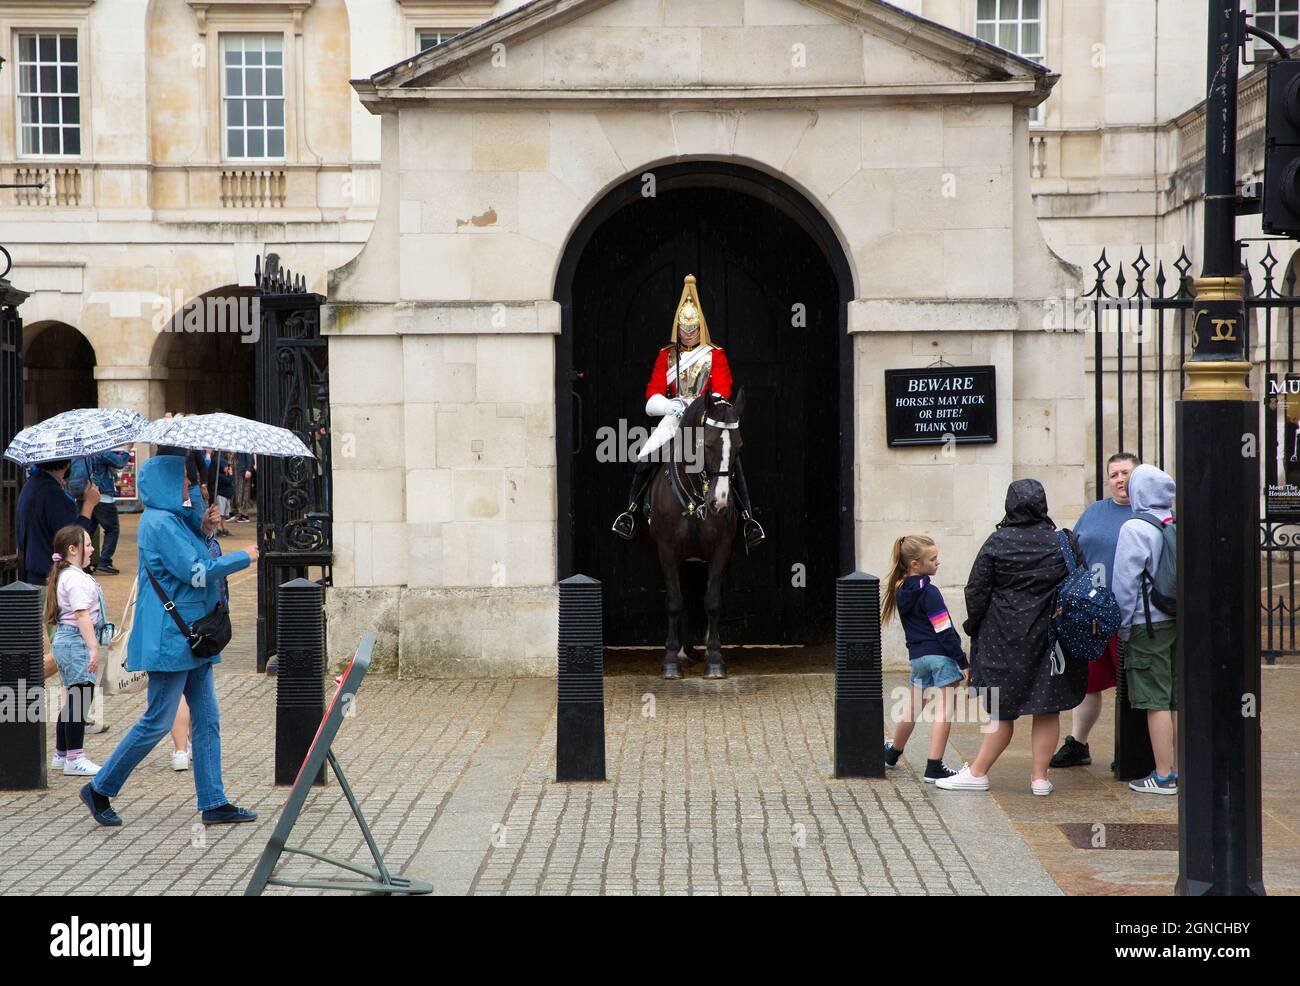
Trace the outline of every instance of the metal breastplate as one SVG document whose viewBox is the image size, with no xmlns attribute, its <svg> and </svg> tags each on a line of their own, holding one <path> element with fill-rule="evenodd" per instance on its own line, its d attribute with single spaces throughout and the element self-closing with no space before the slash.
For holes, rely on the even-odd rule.
<svg viewBox="0 0 1300 986">
<path fill-rule="evenodd" d="M 702 393 L 710 376 L 711 364 L 711 350 L 687 366 L 682 367 L 678 374 L 677 381 L 677 395 L 689 401 L 693 400 Z"/>
</svg>

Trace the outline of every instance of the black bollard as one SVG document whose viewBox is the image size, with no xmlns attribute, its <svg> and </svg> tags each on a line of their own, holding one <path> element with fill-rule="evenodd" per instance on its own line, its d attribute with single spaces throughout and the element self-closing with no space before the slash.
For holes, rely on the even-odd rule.
<svg viewBox="0 0 1300 986">
<path fill-rule="evenodd" d="M 1257 434 L 1260 406 L 1252 401 L 1189 400 L 1184 397 L 1177 406 L 1178 520 L 1178 601 L 1177 682 L 1180 851 L 1176 896 L 1263 896 L 1261 689 L 1258 538 L 1259 476 L 1255 458 L 1241 456 L 1242 436 Z M 1146 631 L 1139 618 L 1131 630 L 1133 636 Z"/>
<path fill-rule="evenodd" d="M 324 715 L 325 635 L 322 585 L 299 577 L 278 586 L 276 639 L 279 662 L 277 685 L 275 768 L 275 785 L 291 785 L 295 781 Z M 325 784 L 325 771 L 322 764 L 313 783 Z"/>
<path fill-rule="evenodd" d="M 0 589 L 0 790 L 43 789 L 47 787 L 47 750 L 43 655 L 47 641 L 42 610 L 43 589 L 23 582 L 16 582 Z"/>
<path fill-rule="evenodd" d="M 582 575 L 576 575 L 559 582 L 559 622 L 558 645 L 556 781 L 605 781 L 602 590 L 600 582 Z"/>
<path fill-rule="evenodd" d="M 1155 764 L 1150 742 L 1146 711 L 1132 708 L 1128 701 L 1126 671 L 1128 644 L 1122 641 L 1119 645 L 1119 666 L 1116 678 L 1114 757 L 1113 774 L 1116 780 L 1127 781 L 1146 776 L 1154 769 Z M 1131 632 L 1141 632 L 1140 628 L 1136 622 Z"/>
<path fill-rule="evenodd" d="M 835 777 L 885 777 L 883 747 L 884 723 L 880 612 L 880 588 L 878 578 L 860 571 L 836 579 L 836 630 Z"/>
</svg>

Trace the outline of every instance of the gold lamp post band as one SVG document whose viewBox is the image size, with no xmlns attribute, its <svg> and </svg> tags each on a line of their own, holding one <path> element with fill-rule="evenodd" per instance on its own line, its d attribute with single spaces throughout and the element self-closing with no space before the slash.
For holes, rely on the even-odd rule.
<svg viewBox="0 0 1300 986">
<path fill-rule="evenodd" d="M 1244 349 L 1237 326 L 1244 318 L 1244 278 L 1236 276 L 1206 276 L 1194 280 L 1193 353 L 1198 348 L 1202 331 L 1212 331 L 1209 342 L 1231 342 Z M 1188 382 L 1182 393 L 1183 400 L 1220 400 L 1249 401 L 1254 399 L 1248 380 L 1252 365 L 1243 352 L 1243 359 L 1196 359 L 1195 355 L 1182 366 Z"/>
<path fill-rule="evenodd" d="M 1245 282 L 1243 277 L 1235 276 L 1204 276 L 1193 279 L 1193 293 L 1197 301 L 1234 301 L 1239 302 L 1244 299 Z"/>
</svg>

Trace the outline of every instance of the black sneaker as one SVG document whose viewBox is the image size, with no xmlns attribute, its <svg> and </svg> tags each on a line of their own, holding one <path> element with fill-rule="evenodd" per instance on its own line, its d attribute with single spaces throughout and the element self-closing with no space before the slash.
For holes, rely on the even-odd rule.
<svg viewBox="0 0 1300 986">
<path fill-rule="evenodd" d="M 1049 763 L 1051 768 L 1061 768 L 1091 765 L 1090 749 L 1088 744 L 1077 741 L 1072 735 L 1068 735 L 1059 750 L 1054 754 Z"/>
<path fill-rule="evenodd" d="M 951 769 L 941 760 L 929 760 L 923 777 L 924 782 L 932 784 L 941 779 L 946 779 L 955 776 L 959 771 Z"/>
<path fill-rule="evenodd" d="M 95 567 L 96 574 L 112 576 L 120 574 L 120 571 L 110 563 L 102 563 L 102 562 Z"/>
<path fill-rule="evenodd" d="M 203 811 L 201 816 L 203 825 L 221 824 L 235 824 L 255 821 L 258 817 L 257 813 L 227 803 L 226 805 Z"/>
<path fill-rule="evenodd" d="M 895 748 L 891 740 L 886 740 L 884 747 L 884 760 L 886 768 L 896 768 L 898 762 L 903 752 L 902 748 Z"/>
<path fill-rule="evenodd" d="M 122 826 L 122 819 L 112 808 L 109 799 L 94 791 L 92 784 L 89 782 L 80 789 L 79 797 L 89 810 L 93 818 L 99 825 L 107 827 Z"/>
</svg>

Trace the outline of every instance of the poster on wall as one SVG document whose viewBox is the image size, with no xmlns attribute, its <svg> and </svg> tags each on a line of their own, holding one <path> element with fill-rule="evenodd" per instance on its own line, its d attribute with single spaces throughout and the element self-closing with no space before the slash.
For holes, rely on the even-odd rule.
<svg viewBox="0 0 1300 986">
<path fill-rule="evenodd" d="M 1267 452 L 1265 469 L 1266 485 L 1265 515 L 1270 518 L 1300 518 L 1300 373 L 1271 374 L 1268 381 L 1268 396 L 1266 406 L 1266 432 Z"/>
<path fill-rule="evenodd" d="M 957 443 L 994 443 L 997 439 L 995 366 L 955 366 L 885 370 L 887 443 L 891 447 L 942 445 L 949 441 Z"/>
<path fill-rule="evenodd" d="M 128 462 L 124 468 L 118 472 L 117 481 L 117 492 L 116 499 L 119 501 L 139 499 L 136 482 L 137 474 L 137 454 L 135 448 L 130 448 Z"/>
</svg>

